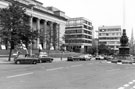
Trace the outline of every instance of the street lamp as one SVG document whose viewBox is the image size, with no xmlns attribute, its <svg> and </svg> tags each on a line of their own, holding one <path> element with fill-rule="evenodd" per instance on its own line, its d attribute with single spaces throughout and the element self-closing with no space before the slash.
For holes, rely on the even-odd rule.
<svg viewBox="0 0 135 89">
<path fill-rule="evenodd" d="M 97 32 L 97 45 L 96 49 L 97 51 L 96 56 L 100 55 L 98 54 L 99 50 L 98 46 L 99 44 L 99 31 L 95 31 Z"/>
</svg>

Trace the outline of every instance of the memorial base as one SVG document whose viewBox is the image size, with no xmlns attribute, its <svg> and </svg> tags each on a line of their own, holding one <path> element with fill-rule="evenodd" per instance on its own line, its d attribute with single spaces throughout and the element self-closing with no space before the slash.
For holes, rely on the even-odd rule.
<svg viewBox="0 0 135 89">
<path fill-rule="evenodd" d="M 128 54 L 124 55 L 118 54 L 118 55 L 114 57 L 113 61 L 122 62 L 134 62 L 133 57 Z"/>
</svg>

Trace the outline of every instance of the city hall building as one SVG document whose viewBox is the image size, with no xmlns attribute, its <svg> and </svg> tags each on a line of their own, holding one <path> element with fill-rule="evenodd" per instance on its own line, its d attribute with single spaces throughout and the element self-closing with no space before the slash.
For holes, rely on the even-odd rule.
<svg viewBox="0 0 135 89">
<path fill-rule="evenodd" d="M 53 36 L 57 37 L 57 42 L 55 43 L 57 43 L 54 48 L 59 49 L 60 47 L 60 42 L 62 38 L 63 34 L 64 36 L 66 22 L 67 20 L 67 16 L 65 16 L 65 12 L 62 11 L 54 7 L 45 7 L 44 8 L 43 3 L 42 3 L 36 0 L 15 0 L 17 1 L 23 5 L 26 9 L 26 14 L 27 14 L 31 17 L 30 22 L 30 26 L 31 26 L 33 30 L 39 30 L 37 31 L 41 33 L 39 34 L 42 34 L 45 40 L 43 41 L 42 41 L 39 39 L 37 39 L 34 43 L 33 48 L 38 48 L 39 45 L 42 44 L 42 47 L 45 49 L 51 49 L 49 48 L 53 47 Z M 4 8 L 8 7 L 8 4 L 9 6 L 11 0 L 0 0 L 0 8 Z M 46 35 L 48 35 L 48 29 L 51 32 L 50 39 L 49 38 L 50 42 L 51 43 L 47 43 L 47 39 Z M 0 39 L 1 43 L 2 45 L 2 39 Z"/>
<path fill-rule="evenodd" d="M 119 49 L 120 43 L 120 38 L 122 34 L 121 27 L 122 26 L 101 26 L 99 27 L 98 28 L 98 34 L 99 44 L 104 44 L 108 46 L 112 49 L 116 51 L 120 50 Z"/>
<path fill-rule="evenodd" d="M 67 50 L 75 52 L 80 52 L 84 53 L 88 51 L 88 48 L 92 46 L 93 30 L 92 22 L 89 20 L 83 17 L 79 17 L 77 18 L 72 18 L 68 19 L 66 26 L 65 35 L 65 43 Z"/>
</svg>

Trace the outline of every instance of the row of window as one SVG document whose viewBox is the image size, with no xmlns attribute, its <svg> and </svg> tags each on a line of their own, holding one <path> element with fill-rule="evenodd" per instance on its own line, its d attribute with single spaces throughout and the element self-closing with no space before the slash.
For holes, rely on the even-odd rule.
<svg viewBox="0 0 135 89">
<path fill-rule="evenodd" d="M 103 40 L 101 39 L 106 40 L 117 40 L 121 38 L 119 37 L 99 37 L 100 40 Z"/>
<path fill-rule="evenodd" d="M 94 28 L 86 25 L 82 26 L 86 29 L 92 30 Z"/>
<path fill-rule="evenodd" d="M 65 40 L 65 43 L 92 43 L 92 41 L 86 40 Z"/>
<path fill-rule="evenodd" d="M 68 26 L 64 29 L 73 29 L 84 28 L 90 30 L 92 30 L 94 28 L 86 25 L 81 26 L 79 25 L 77 26 Z"/>
<path fill-rule="evenodd" d="M 91 31 L 83 30 L 66 30 L 65 32 L 66 34 L 79 33 L 83 33 L 84 31 L 84 33 L 92 35 L 92 32 Z"/>
<path fill-rule="evenodd" d="M 67 27 L 64 29 L 75 29 L 82 28 L 82 26 L 77 26 L 73 27 Z"/>
<path fill-rule="evenodd" d="M 119 28 L 115 28 L 113 29 L 99 29 L 100 32 L 111 31 L 121 31 L 121 29 Z"/>
<path fill-rule="evenodd" d="M 116 46 L 117 49 L 118 48 L 120 47 L 115 45 L 114 44 L 114 46 L 107 45 L 111 48 L 115 48 L 115 47 Z M 107 42 L 99 42 L 99 44 L 105 44 L 105 46 Z"/>
<path fill-rule="evenodd" d="M 92 35 L 92 32 L 85 30 L 84 29 L 84 33 Z"/>
<path fill-rule="evenodd" d="M 85 38 L 92 39 L 92 36 L 82 35 L 83 34 L 79 35 L 66 35 L 65 37 L 66 39 L 73 38 Z"/>
<path fill-rule="evenodd" d="M 66 34 L 77 33 L 82 33 L 82 30 L 66 30 L 65 32 Z"/>
<path fill-rule="evenodd" d="M 99 36 L 121 36 L 121 33 L 99 33 Z"/>
<path fill-rule="evenodd" d="M 85 23 L 85 24 L 92 25 L 92 23 L 85 20 L 76 19 L 74 20 L 69 21 L 65 24 L 68 25 L 73 25 Z"/>
</svg>

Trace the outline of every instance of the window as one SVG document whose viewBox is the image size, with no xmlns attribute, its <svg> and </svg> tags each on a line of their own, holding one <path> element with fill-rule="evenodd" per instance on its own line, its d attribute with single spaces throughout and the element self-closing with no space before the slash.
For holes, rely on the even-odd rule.
<svg viewBox="0 0 135 89">
<path fill-rule="evenodd" d="M 110 34 L 106 33 L 106 37 L 107 36 Z"/>
</svg>

